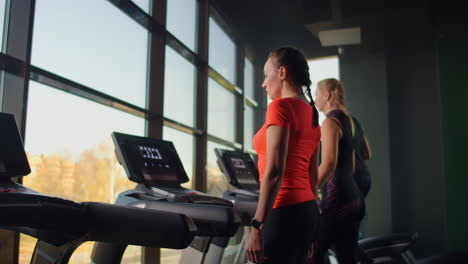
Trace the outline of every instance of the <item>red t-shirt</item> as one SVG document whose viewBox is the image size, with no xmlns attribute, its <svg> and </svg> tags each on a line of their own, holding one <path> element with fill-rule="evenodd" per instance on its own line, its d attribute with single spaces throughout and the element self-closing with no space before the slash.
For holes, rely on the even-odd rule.
<svg viewBox="0 0 468 264">
<path fill-rule="evenodd" d="M 280 189 L 273 208 L 291 205 L 315 199 L 310 181 L 309 170 L 309 164 L 312 156 L 317 147 L 320 140 L 320 126 L 313 127 L 314 114 L 312 106 L 306 102 L 295 98 L 279 98 L 272 101 L 267 108 L 266 119 L 264 124 L 254 137 L 254 147 L 258 155 L 258 165 L 261 183 L 265 171 L 266 163 L 266 130 L 271 125 L 275 125 L 287 128 L 289 131 L 289 139 L 285 170 Z"/>
</svg>

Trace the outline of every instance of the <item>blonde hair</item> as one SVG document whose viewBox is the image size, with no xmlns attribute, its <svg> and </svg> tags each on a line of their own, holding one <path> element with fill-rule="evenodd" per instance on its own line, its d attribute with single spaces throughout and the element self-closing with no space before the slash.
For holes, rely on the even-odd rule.
<svg viewBox="0 0 468 264">
<path fill-rule="evenodd" d="M 319 89 L 323 92 L 326 91 L 330 92 L 332 100 L 336 103 L 338 104 L 339 109 L 347 113 L 349 112 L 347 109 L 345 101 L 345 89 L 342 83 L 336 79 L 334 78 L 327 78 L 329 79 L 324 79 L 318 82 L 317 87 Z"/>
</svg>

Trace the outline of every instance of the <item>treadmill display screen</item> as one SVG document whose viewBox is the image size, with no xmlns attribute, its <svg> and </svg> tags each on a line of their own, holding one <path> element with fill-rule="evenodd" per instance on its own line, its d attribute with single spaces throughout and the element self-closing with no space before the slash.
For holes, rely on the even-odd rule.
<svg viewBox="0 0 468 264">
<path fill-rule="evenodd" d="M 220 167 L 228 178 L 229 182 L 234 185 L 238 187 L 251 187 L 255 188 L 259 184 L 258 179 L 258 171 L 254 162 L 249 154 L 241 152 L 224 150 L 220 149 L 216 149 L 215 151 L 218 156 L 218 159 Z"/>
<path fill-rule="evenodd" d="M 135 182 L 144 182 L 154 186 L 167 185 L 176 185 L 188 181 L 187 175 L 172 142 L 151 138 L 141 137 L 114 132 L 113 137 L 114 143 L 116 147 L 116 153 L 119 160 L 125 169 L 129 179 Z"/>
</svg>

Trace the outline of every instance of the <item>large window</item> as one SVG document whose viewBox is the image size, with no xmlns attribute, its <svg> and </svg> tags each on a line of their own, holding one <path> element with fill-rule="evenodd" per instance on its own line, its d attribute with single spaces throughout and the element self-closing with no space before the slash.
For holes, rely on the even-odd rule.
<svg viewBox="0 0 468 264">
<path fill-rule="evenodd" d="M 222 29 L 211 16 L 209 22 L 209 65 L 219 73 L 226 79 L 233 84 L 235 81 L 235 65 L 236 47 L 234 43 L 231 39 Z"/>
<path fill-rule="evenodd" d="M 167 28 L 172 34 L 189 48 L 193 51 L 195 51 L 196 35 L 197 4 L 197 0 L 167 0 Z"/>
<path fill-rule="evenodd" d="M 97 201 L 109 203 L 113 203 L 120 192 L 134 188 L 135 183 L 129 181 L 122 167 L 116 159 L 111 135 L 113 131 L 143 136 L 144 132 L 144 119 L 86 100 L 40 84 L 35 82 L 30 82 L 25 141 L 25 147 L 32 170 L 31 174 L 24 178 L 23 183 L 30 188 L 45 194 L 66 198 L 77 201 Z M 21 259 L 30 257 L 35 240 L 29 237 L 24 236 L 21 243 Z M 87 243 L 78 249 L 74 256 L 81 264 L 89 260 L 92 243 Z"/>
<path fill-rule="evenodd" d="M 217 166 L 214 148 L 252 150 L 254 116 L 257 106 L 254 96 L 254 66 L 250 60 L 245 59 L 244 75 L 235 76 L 242 47 L 237 46 L 240 42 L 231 33 L 228 26 L 213 8 L 208 8 L 209 2 L 194 0 L 167 0 L 165 32 L 157 26 L 158 16 L 152 22 L 150 6 L 159 1 L 147 0 L 132 0 L 133 4 L 127 5 L 119 1 L 93 0 L 36 0 L 34 7 L 34 21 L 5 31 L 5 17 L 26 23 L 29 5 L 20 5 L 5 12 L 6 8 L 16 1 L 0 0 L 0 43 L 6 42 L 3 36 L 25 36 L 32 29 L 32 40 L 26 39 L 18 47 L 30 47 L 26 43 L 32 41 L 31 50 L 15 49 L 21 55 L 31 54 L 31 62 L 23 61 L 31 72 L 24 78 L 28 85 L 24 85 L 22 77 L 15 76 L 15 80 L 5 79 L 8 90 L 24 92 L 27 103 L 7 92 L 1 100 L 10 104 L 0 105 L 2 112 L 13 109 L 14 115 L 25 116 L 25 149 L 33 172 L 22 180 L 24 185 L 41 193 L 81 202 L 85 201 L 113 203 L 121 192 L 135 188 L 136 183 L 130 181 L 116 158 L 111 135 L 114 131 L 138 136 L 153 135 L 162 127 L 162 138 L 173 142 L 190 180 L 182 187 L 191 188 L 195 177 L 205 177 L 194 173 L 197 166 L 206 166 L 209 194 L 220 196 L 228 187 L 228 182 Z M 37 239 L 25 235 L 20 235 L 19 263 L 29 263 Z M 87 242 L 78 248 L 71 258 L 70 264 L 89 263 L 94 242 Z M 142 260 L 141 247 L 129 245 L 121 263 L 137 264 Z M 181 250 L 161 249 L 161 262 L 166 264 L 179 263 Z M 242 234 L 238 233 L 234 242 L 230 241 L 226 256 L 234 257 L 234 246 L 241 244 Z M 208 76 L 204 76 L 206 61 L 195 51 L 208 47 Z M 196 154 L 201 152 L 207 148 L 207 164 L 195 163 Z M 153 42 L 151 36 L 152 29 L 157 29 L 156 39 L 165 34 L 166 46 Z M 198 38 L 199 20 L 208 22 L 204 31 L 209 38 Z M 201 116 L 198 101 L 207 102 L 207 113 Z M 0 57 L 0 64 L 10 65 L 11 59 L 7 53 Z M 195 140 L 207 136 L 208 146 L 194 145 Z M 236 142 L 242 132 L 246 142 Z M 149 109 L 148 94 L 155 100 Z M 155 65 L 159 58 L 164 58 L 163 65 Z M 15 67 L 10 67 L 7 74 L 15 74 Z M 164 15 L 163 10 L 158 9 L 156 16 Z M 245 131 L 237 131 L 238 126 L 245 126 Z M 204 78 L 208 78 L 207 87 L 203 87 Z M 162 109 L 162 117 L 153 112 Z M 242 97 L 244 101 L 243 110 L 239 101 Z M 207 132 L 200 124 L 207 123 Z M 198 20 L 199 12 L 206 18 Z M 245 75 L 244 82 L 238 78 Z"/>
<path fill-rule="evenodd" d="M 28 112 L 26 123 L 25 147 L 32 166 L 32 173 L 24 179 L 24 184 L 43 193 L 80 201 L 98 201 L 112 203 L 119 192 L 134 186 L 128 179 L 121 165 L 117 162 L 111 137 L 112 131 L 144 136 L 144 119 L 86 100 L 40 84 L 35 82 L 31 82 L 29 91 Z M 50 184 L 52 182 L 60 184 Z"/>
<path fill-rule="evenodd" d="M 134 188 L 135 183 L 129 181 L 121 165 L 117 162 L 111 137 L 113 131 L 143 136 L 146 123 L 144 119 L 35 82 L 30 82 L 27 107 L 25 146 L 33 172 L 23 180 L 25 185 L 40 192 L 77 201 L 96 201 L 113 203 L 120 192 Z M 31 64 L 60 76 L 142 108 L 146 108 L 146 91 L 148 31 L 130 18 L 108 1 L 98 1 L 49 0 L 37 1 L 34 25 Z M 71 263 L 84 263 L 89 262 L 93 242 L 88 242 L 79 247 L 73 256 Z M 22 235 L 20 246 L 21 263 L 31 255 L 35 239 Z M 130 246 L 124 256 L 125 262 L 132 263 L 140 259 L 140 250 Z M 148 11 L 149 1 L 135 1 L 142 7 Z"/>
<path fill-rule="evenodd" d="M 42 0 L 37 2 L 34 27 L 31 63 L 36 66 L 105 93 L 145 108 L 147 51 L 148 33 L 143 27 L 132 20 L 108 1 L 82 0 Z"/>
<path fill-rule="evenodd" d="M 339 79 L 339 61 L 337 56 L 330 57 L 320 58 L 308 60 L 310 78 L 312 82 L 311 87 L 311 94 L 315 100 L 315 92 L 319 81 L 328 78 L 334 78 Z M 325 118 L 325 115 L 321 112 L 319 112 L 319 123 L 321 124 Z"/>
</svg>

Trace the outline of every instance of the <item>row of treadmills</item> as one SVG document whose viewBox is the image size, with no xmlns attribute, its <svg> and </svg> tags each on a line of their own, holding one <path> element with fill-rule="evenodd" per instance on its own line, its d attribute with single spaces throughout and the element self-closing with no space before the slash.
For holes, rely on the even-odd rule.
<svg viewBox="0 0 468 264">
<path fill-rule="evenodd" d="M 250 155 L 241 152 L 215 149 L 219 166 L 231 185 L 221 198 L 208 195 L 195 190 L 183 188 L 181 184 L 189 180 L 172 142 L 114 132 L 112 136 L 117 157 L 124 168 L 129 179 L 138 185 L 133 189 L 120 193 L 114 205 L 95 202 L 77 202 L 39 193 L 12 181 L 11 177 L 26 176 L 31 172 L 13 114 L 0 113 L 0 206 L 1 210 L 0 227 L 29 235 L 38 239 L 31 260 L 32 264 L 59 264 L 68 263 L 74 251 L 84 242 L 95 241 L 90 263 L 101 264 L 120 264 L 127 245 L 137 245 L 146 247 L 178 249 L 182 250 L 180 263 L 203 263 L 212 264 L 223 263 L 223 257 L 230 238 L 234 236 L 240 227 L 247 227 L 255 212 L 259 193 L 258 171 Z M 414 242 L 413 235 L 391 235 L 364 240 L 360 245 L 370 257 L 376 260 L 383 257 L 393 261 L 401 258 Z M 236 263 L 245 263 L 245 258 L 236 258 Z"/>
</svg>

